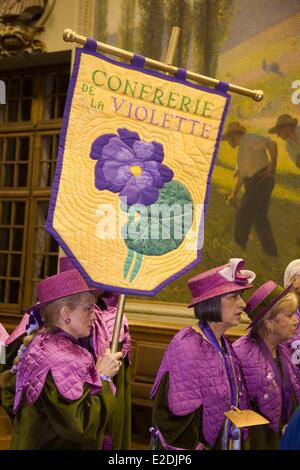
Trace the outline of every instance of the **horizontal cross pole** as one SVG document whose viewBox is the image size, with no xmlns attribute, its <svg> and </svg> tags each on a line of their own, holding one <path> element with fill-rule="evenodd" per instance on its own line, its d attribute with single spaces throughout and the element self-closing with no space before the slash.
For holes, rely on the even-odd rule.
<svg viewBox="0 0 300 470">
<path fill-rule="evenodd" d="M 131 61 L 134 57 L 134 53 L 103 43 L 97 41 L 97 50 L 103 52 Z M 264 95 L 262 90 L 253 90 L 232 84 L 229 84 L 229 91 L 243 95 L 251 98 L 258 102 L 262 100 Z M 158 70 L 171 74 L 176 75 L 178 71 L 177 67 L 158 61 L 149 58 L 145 58 L 145 65 Z M 191 80 L 215 87 L 221 82 L 217 79 L 209 77 L 189 71 L 186 72 L 186 77 Z M 82 45 L 86 45 L 87 38 L 74 32 L 70 29 L 64 29 L 63 38 L 66 42 L 75 42 Z"/>
</svg>

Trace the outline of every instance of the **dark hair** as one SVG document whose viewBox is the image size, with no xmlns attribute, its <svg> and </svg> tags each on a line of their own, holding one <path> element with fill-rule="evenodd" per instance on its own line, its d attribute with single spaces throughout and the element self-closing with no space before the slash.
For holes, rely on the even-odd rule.
<svg viewBox="0 0 300 470">
<path fill-rule="evenodd" d="M 96 303 L 97 306 L 102 310 L 106 310 L 107 308 L 107 306 L 104 300 L 101 296 L 98 296 Z"/>
<path fill-rule="evenodd" d="M 221 316 L 221 296 L 217 296 L 212 298 L 211 298 L 198 303 L 194 306 L 195 317 L 201 321 L 205 321 L 220 322 L 222 321 Z"/>
</svg>

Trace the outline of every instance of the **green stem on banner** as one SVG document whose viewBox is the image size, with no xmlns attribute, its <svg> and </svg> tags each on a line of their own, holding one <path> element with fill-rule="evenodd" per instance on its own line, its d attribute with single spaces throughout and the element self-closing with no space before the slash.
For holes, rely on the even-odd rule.
<svg viewBox="0 0 300 470">
<path fill-rule="evenodd" d="M 141 266 L 143 256 L 142 254 L 137 252 L 136 254 L 136 258 L 135 265 L 130 277 L 130 283 L 133 282 L 138 273 Z"/>
<path fill-rule="evenodd" d="M 123 276 L 125 280 L 128 274 L 133 260 L 134 252 L 133 250 L 129 249 L 128 250 L 128 254 L 124 264 L 123 272 Z"/>
</svg>

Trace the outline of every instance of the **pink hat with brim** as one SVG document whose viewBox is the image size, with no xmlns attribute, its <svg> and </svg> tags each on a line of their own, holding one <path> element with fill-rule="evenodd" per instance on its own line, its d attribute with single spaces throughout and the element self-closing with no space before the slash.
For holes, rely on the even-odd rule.
<svg viewBox="0 0 300 470">
<path fill-rule="evenodd" d="M 104 291 L 99 289 L 97 292 L 97 295 L 101 295 L 107 305 L 112 306 L 116 306 L 118 302 L 119 296 L 119 294 L 113 293 L 108 291 Z M 73 264 L 68 257 L 64 256 L 59 258 L 59 271 L 62 272 L 76 269 Z"/>
<path fill-rule="evenodd" d="M 188 283 L 192 296 L 192 300 L 188 307 L 191 307 L 200 302 L 219 296 L 225 295 L 231 292 L 235 292 L 247 289 L 253 287 L 252 282 L 256 276 L 253 271 L 243 270 L 244 264 L 244 260 L 239 258 L 231 258 L 228 264 L 212 269 L 194 277 L 189 280 Z"/>
<path fill-rule="evenodd" d="M 257 289 L 248 301 L 245 310 L 252 322 L 248 327 L 249 328 L 254 329 L 263 318 L 279 300 L 285 296 L 290 290 L 291 286 L 284 288 L 278 284 L 271 280 L 269 280 Z"/>
<path fill-rule="evenodd" d="M 75 267 L 67 256 L 63 256 L 59 258 L 59 270 L 60 274 L 62 272 L 71 270 L 76 269 Z"/>
<path fill-rule="evenodd" d="M 100 293 L 99 289 L 89 287 L 84 279 L 76 269 L 71 269 L 47 278 L 37 284 L 37 298 L 40 300 L 25 311 L 29 312 L 31 310 L 39 310 L 48 304 L 64 297 L 87 292 L 90 292 L 96 295 Z"/>
</svg>

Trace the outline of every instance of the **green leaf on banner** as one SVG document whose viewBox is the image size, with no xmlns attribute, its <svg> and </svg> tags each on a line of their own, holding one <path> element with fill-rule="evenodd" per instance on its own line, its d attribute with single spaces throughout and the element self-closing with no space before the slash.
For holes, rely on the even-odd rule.
<svg viewBox="0 0 300 470">
<path fill-rule="evenodd" d="M 165 185 L 160 191 L 160 195 L 156 203 L 149 206 L 142 206 L 137 204 L 127 207 L 121 204 L 121 208 L 129 214 L 129 222 L 122 227 L 122 234 L 125 242 L 128 248 L 138 253 L 150 256 L 159 256 L 176 249 L 183 241 L 187 232 L 191 228 L 193 219 L 193 202 L 190 193 L 183 184 L 173 180 Z"/>
</svg>

